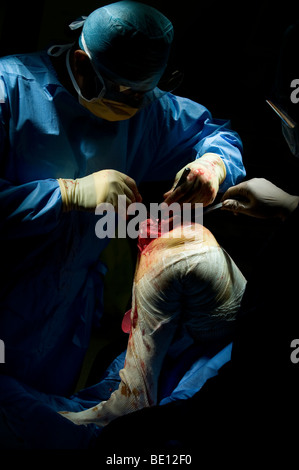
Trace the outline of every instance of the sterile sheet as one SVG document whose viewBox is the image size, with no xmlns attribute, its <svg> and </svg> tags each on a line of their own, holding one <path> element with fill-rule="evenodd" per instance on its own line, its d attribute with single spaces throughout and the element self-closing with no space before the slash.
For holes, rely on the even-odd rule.
<svg viewBox="0 0 299 470">
<path fill-rule="evenodd" d="M 118 388 L 120 382 L 119 371 L 124 367 L 125 351 L 111 363 L 100 382 L 68 398 L 52 395 L 47 395 L 31 388 L 8 376 L 0 375 L 0 449 L 86 449 L 92 446 L 93 441 L 101 431 L 93 424 L 86 426 L 78 426 L 61 416 L 57 411 L 63 409 L 74 411 L 83 411 L 110 397 L 111 393 Z M 175 360 L 175 366 L 162 370 L 161 381 L 162 386 L 159 392 L 159 404 L 164 404 L 170 401 L 187 398 L 195 394 L 203 385 L 207 379 L 217 374 L 220 367 L 230 360 L 231 344 L 228 345 L 215 354 L 215 349 L 203 353 L 202 348 L 192 347 Z M 198 356 L 186 373 L 184 369 L 194 356 Z M 178 382 L 170 393 L 168 389 L 169 385 Z M 188 423 L 188 415 L 185 422 Z M 177 378 L 182 374 L 181 379 Z"/>
</svg>

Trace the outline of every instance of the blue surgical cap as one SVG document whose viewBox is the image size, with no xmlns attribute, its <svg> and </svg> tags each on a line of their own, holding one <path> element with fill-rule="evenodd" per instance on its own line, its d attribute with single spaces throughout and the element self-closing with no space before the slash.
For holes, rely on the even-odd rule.
<svg viewBox="0 0 299 470">
<path fill-rule="evenodd" d="M 171 45 L 173 38 L 173 27 L 171 22 L 161 13 L 153 7 L 138 2 L 125 0 L 101 7 L 90 14 L 85 21 L 79 40 L 79 45 L 89 56 L 94 67 L 109 78 L 122 84 L 143 91 L 151 90 L 157 85 L 166 67 Z"/>
</svg>

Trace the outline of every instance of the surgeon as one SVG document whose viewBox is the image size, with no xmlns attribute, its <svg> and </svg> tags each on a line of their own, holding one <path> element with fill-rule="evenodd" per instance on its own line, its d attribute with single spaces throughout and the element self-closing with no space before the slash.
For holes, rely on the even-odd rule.
<svg viewBox="0 0 299 470">
<path fill-rule="evenodd" d="M 241 153 L 242 145 L 239 136 L 229 128 L 229 122 L 213 119 L 209 111 L 198 103 L 174 95 L 158 87 L 166 67 L 173 36 L 173 26 L 167 18 L 152 7 L 132 1 L 121 1 L 95 10 L 84 20 L 73 23 L 72 28 L 80 27 L 78 41 L 74 44 L 54 46 L 47 51 L 30 54 L 5 57 L 0 60 L 0 84 L 1 232 L 2 262 L 0 320 L 0 336 L 5 345 L 5 364 L 1 364 L 0 373 L 7 374 L 41 391 L 65 396 L 73 391 L 89 343 L 91 328 L 101 319 L 103 282 L 106 268 L 98 258 L 110 240 L 97 238 L 95 234 L 95 209 L 100 203 L 109 202 L 117 209 L 118 195 L 125 195 L 127 205 L 143 200 L 138 187 L 144 181 L 170 180 L 174 186 L 187 164 L 191 171 L 185 184 L 176 190 L 165 194 L 165 202 L 201 202 L 205 205 L 211 204 L 216 196 L 241 180 L 245 174 Z"/>
</svg>

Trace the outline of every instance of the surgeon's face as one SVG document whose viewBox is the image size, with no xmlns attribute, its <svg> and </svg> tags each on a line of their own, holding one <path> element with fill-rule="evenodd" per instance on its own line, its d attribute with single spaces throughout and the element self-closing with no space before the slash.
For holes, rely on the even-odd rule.
<svg viewBox="0 0 299 470">
<path fill-rule="evenodd" d="M 83 97 L 88 100 L 99 97 L 103 88 L 103 83 L 105 83 L 105 96 L 108 98 L 118 102 L 126 103 L 133 107 L 139 108 L 142 103 L 143 99 L 145 93 L 138 91 L 126 86 L 121 85 L 105 78 L 101 77 L 99 73 L 96 73 L 87 54 L 81 50 L 76 50 L 74 54 L 74 64 L 73 69 L 75 78 L 80 88 Z"/>
</svg>

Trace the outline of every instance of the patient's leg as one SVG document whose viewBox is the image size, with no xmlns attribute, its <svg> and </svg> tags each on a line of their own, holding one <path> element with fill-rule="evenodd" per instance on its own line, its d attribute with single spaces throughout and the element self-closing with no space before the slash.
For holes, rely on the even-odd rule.
<svg viewBox="0 0 299 470">
<path fill-rule="evenodd" d="M 135 410 L 155 404 L 157 400 L 157 384 L 163 360 L 179 324 L 183 322 L 191 335 L 196 339 L 223 336 L 231 329 L 244 291 L 246 281 L 234 262 L 218 244 L 212 234 L 205 228 L 195 224 L 184 231 L 185 235 L 175 238 L 177 228 L 173 232 L 173 238 L 159 237 L 144 248 L 140 256 L 134 279 L 131 318 L 131 329 L 124 367 L 120 372 L 121 381 L 119 387 L 108 400 L 99 404 L 95 407 L 78 413 L 67 413 L 63 415 L 77 424 L 95 423 L 100 426 L 104 426 L 115 418 Z M 194 236 L 199 230 L 203 232 L 201 237 Z"/>
</svg>

